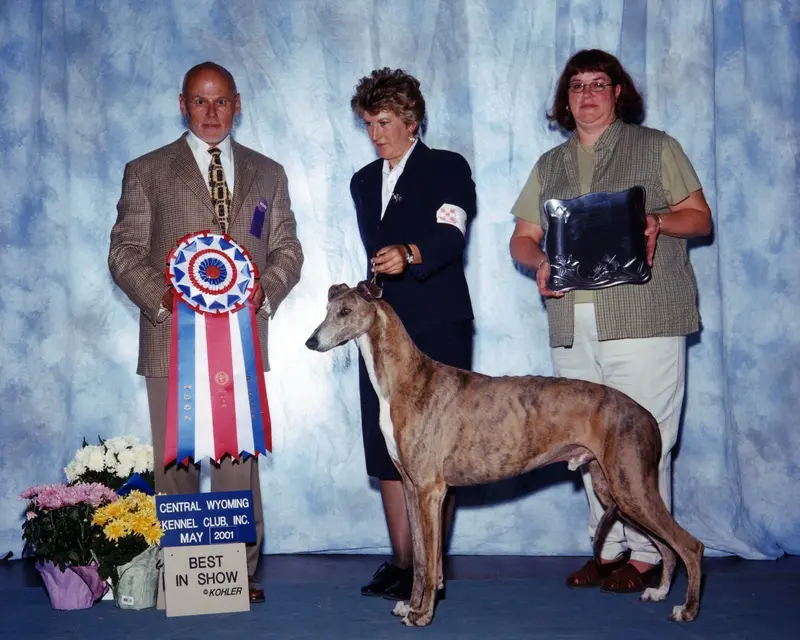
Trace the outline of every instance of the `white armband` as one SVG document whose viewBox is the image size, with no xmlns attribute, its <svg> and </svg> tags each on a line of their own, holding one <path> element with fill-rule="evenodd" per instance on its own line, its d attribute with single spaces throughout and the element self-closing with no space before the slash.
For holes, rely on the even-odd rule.
<svg viewBox="0 0 800 640">
<path fill-rule="evenodd" d="M 467 214 L 462 208 L 456 205 L 445 203 L 437 210 L 437 223 L 449 224 L 459 229 L 463 235 L 465 235 L 466 229 Z"/>
</svg>

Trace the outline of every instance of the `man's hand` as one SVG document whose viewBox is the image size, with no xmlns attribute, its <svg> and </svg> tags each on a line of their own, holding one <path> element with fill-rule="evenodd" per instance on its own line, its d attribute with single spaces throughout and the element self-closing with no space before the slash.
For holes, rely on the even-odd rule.
<svg viewBox="0 0 800 640">
<path fill-rule="evenodd" d="M 265 295 L 259 280 L 256 280 L 256 285 L 253 290 L 250 297 L 255 310 L 258 311 L 261 307 L 264 301 Z"/>
<path fill-rule="evenodd" d="M 646 218 L 647 226 L 645 230 L 646 244 L 646 257 L 648 266 L 652 268 L 657 241 L 657 237 L 660 232 L 660 227 L 657 216 L 651 215 L 647 215 Z"/>
<path fill-rule="evenodd" d="M 165 292 L 163 296 L 161 302 L 164 308 L 165 308 L 171 313 L 173 309 L 173 288 L 170 286 Z"/>
<path fill-rule="evenodd" d="M 538 289 L 541 295 L 546 298 L 554 297 L 559 298 L 564 296 L 566 292 L 557 292 L 550 290 L 547 286 L 547 282 L 550 276 L 550 267 L 549 263 L 545 258 L 539 266 L 536 272 L 536 280 Z"/>
<path fill-rule="evenodd" d="M 405 269 L 407 265 L 406 256 L 406 248 L 402 245 L 391 245 L 378 250 L 372 260 L 372 270 L 376 273 L 382 273 L 390 275 L 397 275 L 402 273 Z"/>
</svg>

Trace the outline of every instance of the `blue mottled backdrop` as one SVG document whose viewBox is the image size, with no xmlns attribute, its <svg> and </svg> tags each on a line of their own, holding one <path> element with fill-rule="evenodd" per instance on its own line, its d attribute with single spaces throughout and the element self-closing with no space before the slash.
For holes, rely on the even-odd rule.
<svg viewBox="0 0 800 640">
<path fill-rule="evenodd" d="M 545 318 L 534 283 L 515 268 L 506 249 L 513 224 L 509 211 L 536 157 L 562 140 L 544 121 L 558 72 L 575 49 L 597 46 L 618 54 L 645 94 L 648 125 L 666 130 L 682 143 L 698 172 L 715 215 L 715 237 L 690 251 L 699 282 L 703 332 L 690 346 L 687 399 L 675 477 L 675 513 L 713 551 L 767 559 L 800 551 L 800 366 L 800 238 L 798 212 L 800 13 L 798 0 L 564 0 L 232 0 L 228 2 L 140 0 L 3 0 L 0 4 L 0 147 L 2 151 L 0 214 L 0 548 L 20 552 L 21 491 L 31 484 L 63 480 L 62 469 L 84 437 L 149 434 L 143 379 L 135 377 L 137 310 L 112 283 L 105 261 L 125 162 L 176 138 L 182 130 L 177 97 L 183 72 L 209 58 L 233 70 L 243 99 L 236 139 L 279 160 L 286 168 L 306 261 L 301 282 L 277 314 L 271 333 L 269 386 L 275 435 L 275 458 L 261 469 L 266 523 L 264 552 L 334 551 L 382 552 L 389 547 L 378 494 L 365 477 L 360 436 L 355 345 L 320 356 L 302 345 L 321 318 L 329 284 L 356 281 L 365 264 L 348 189 L 350 174 L 375 157 L 370 143 L 351 115 L 348 102 L 358 78 L 378 66 L 403 67 L 419 77 L 430 107 L 427 142 L 465 154 L 474 170 L 480 205 L 469 248 L 468 276 L 477 314 L 476 370 L 491 374 L 550 373 Z M 571 554 L 588 552 L 586 500 L 574 477 L 561 464 L 513 481 L 466 491 L 455 525 L 452 552 L 490 554 Z"/>
</svg>

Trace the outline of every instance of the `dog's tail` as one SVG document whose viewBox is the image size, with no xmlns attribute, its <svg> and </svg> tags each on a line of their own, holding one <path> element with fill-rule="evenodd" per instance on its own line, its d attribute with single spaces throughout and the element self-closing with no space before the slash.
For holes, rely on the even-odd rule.
<svg viewBox="0 0 800 640">
<path fill-rule="evenodd" d="M 595 559 L 599 561 L 601 557 L 601 552 L 604 541 L 615 519 L 619 514 L 619 509 L 616 503 L 611 503 L 605 510 L 596 528 L 593 543 L 593 551 Z"/>
</svg>

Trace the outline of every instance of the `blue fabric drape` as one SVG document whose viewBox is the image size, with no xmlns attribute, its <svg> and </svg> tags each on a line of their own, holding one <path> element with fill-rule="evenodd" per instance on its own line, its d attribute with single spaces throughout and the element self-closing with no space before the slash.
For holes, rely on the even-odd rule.
<svg viewBox="0 0 800 640">
<path fill-rule="evenodd" d="M 690 256 L 698 275 L 703 332 L 691 341 L 682 436 L 675 465 L 674 500 L 677 519 L 714 551 L 764 559 L 800 551 L 800 428 L 800 329 L 800 235 L 797 224 L 799 127 L 800 9 L 796 0 L 579 0 L 537 3 L 499 0 L 237 0 L 232 2 L 7 0 L 0 4 L 2 195 L 0 199 L 0 407 L 0 550 L 21 548 L 22 490 L 33 484 L 57 481 L 81 440 L 129 433 L 150 438 L 144 383 L 134 375 L 138 312 L 110 280 L 105 259 L 125 162 L 176 138 L 182 131 L 177 99 L 184 71 L 209 58 L 233 71 L 243 100 L 235 137 L 285 165 L 306 259 L 302 281 L 274 318 L 270 347 L 273 370 L 268 377 L 275 443 L 274 460 L 262 466 L 266 553 L 330 550 L 383 551 L 389 546 L 378 496 L 364 475 L 358 412 L 355 345 L 324 355 L 308 352 L 302 344 L 323 316 L 328 285 L 357 280 L 365 264 L 348 189 L 350 175 L 375 157 L 369 142 L 348 108 L 357 79 L 379 66 L 402 67 L 420 78 L 429 108 L 427 144 L 461 152 L 473 167 L 480 206 L 468 249 L 468 276 L 476 312 L 476 370 L 491 374 L 551 373 L 545 315 L 532 280 L 515 268 L 506 249 L 513 224 L 509 211 L 537 156 L 564 139 L 544 121 L 556 79 L 567 58 L 578 48 L 601 47 L 618 55 L 645 95 L 648 125 L 665 130 L 678 139 L 694 163 L 715 215 L 714 239 L 693 244 Z M 464 491 L 450 551 L 461 553 L 568 554 L 588 552 L 587 506 L 576 476 L 560 465 L 505 483 Z"/>
</svg>

